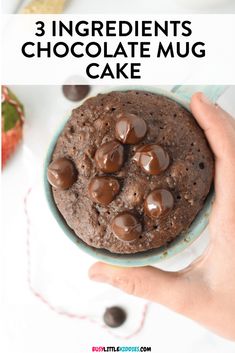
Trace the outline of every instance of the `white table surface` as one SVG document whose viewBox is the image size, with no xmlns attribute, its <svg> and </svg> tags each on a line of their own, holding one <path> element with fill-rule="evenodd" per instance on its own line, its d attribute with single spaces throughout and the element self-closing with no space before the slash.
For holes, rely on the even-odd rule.
<svg viewBox="0 0 235 353">
<path fill-rule="evenodd" d="M 224 13 L 235 13 L 235 0 L 149 0 L 145 1 L 141 0 L 74 0 L 68 0 L 65 13 L 120 13 L 124 14 L 145 13 L 185 13 L 189 12 Z M 2 0 L 2 9 L 3 13 L 14 13 L 20 4 L 26 5 L 31 0 Z"/>
<path fill-rule="evenodd" d="M 129 340 L 115 338 L 105 330 L 91 323 L 62 317 L 50 310 L 30 292 L 27 281 L 26 230 L 26 223 L 23 205 L 23 199 L 28 188 L 39 176 L 46 147 L 56 128 L 68 113 L 75 105 L 63 98 L 60 87 L 18 87 L 13 88 L 26 107 L 26 121 L 24 142 L 8 165 L 2 176 L 3 222 L 3 232 L 1 248 L 2 254 L 1 274 L 3 275 L 0 312 L 0 353 L 38 353 L 65 352 L 76 353 L 91 352 L 91 346 L 143 345 L 152 347 L 152 352 L 169 353 L 235 353 L 235 344 L 218 337 L 191 321 L 157 304 L 152 304 L 147 314 L 144 328 L 138 335 Z M 33 260 L 35 266 L 33 274 L 34 285 L 39 287 L 55 306 L 63 309 L 86 312 L 90 315 L 99 315 L 106 305 L 121 303 L 127 307 L 129 317 L 125 329 L 130 330 L 138 324 L 144 304 L 142 300 L 131 298 L 103 284 L 90 284 L 87 278 L 87 270 L 94 260 L 79 252 L 79 261 L 77 250 L 67 239 L 60 237 L 60 246 L 55 250 L 46 239 L 46 233 L 40 239 L 34 238 L 35 256 Z M 172 0 L 70 0 L 66 9 L 66 13 L 178 13 L 190 12 L 235 13 L 235 0 L 225 0 L 222 5 L 205 6 L 195 6 L 191 4 L 196 1 Z M 163 264 L 162 267 L 171 270 L 185 266 L 190 260 L 201 252 L 208 240 L 207 230 L 201 238 L 183 254 Z M 220 99 L 220 103 L 235 116 L 235 87 L 231 87 Z M 2 13 L 14 13 L 20 0 L 2 0 Z M 67 264 L 79 263 L 78 267 L 69 272 L 69 265 L 63 267 L 63 262 Z M 39 216 L 44 212 L 34 202 L 32 207 Z M 55 266 L 60 265 L 59 260 L 62 264 L 59 275 L 55 276 L 56 270 Z M 120 328 L 115 333 L 124 336 L 125 332 Z M 96 86 L 91 93 L 95 93 L 100 89 Z M 69 285 L 66 292 L 64 284 Z M 87 304 L 83 296 L 87 296 Z"/>
<path fill-rule="evenodd" d="M 62 235 L 49 214 L 40 201 L 41 191 L 38 181 L 41 177 L 42 164 L 47 146 L 57 127 L 65 118 L 76 104 L 70 102 L 63 97 L 60 87 L 18 86 L 12 88 L 25 105 L 26 118 L 24 142 L 8 164 L 2 175 L 3 221 L 4 228 L 1 239 L 2 262 L 1 267 L 3 278 L 1 295 L 0 332 L 0 353 L 40 353 L 63 352 L 78 353 L 91 352 L 91 346 L 143 345 L 152 347 L 152 352 L 176 353 L 235 353 L 235 344 L 216 336 L 197 324 L 157 304 L 151 304 L 147 314 L 144 327 L 140 333 L 131 339 L 115 338 L 106 330 L 89 322 L 63 317 L 52 311 L 30 292 L 27 281 L 26 228 L 23 199 L 29 186 L 34 185 L 30 207 L 39 235 L 33 234 L 33 248 L 31 261 L 33 266 L 32 283 L 55 307 L 100 318 L 105 306 L 120 303 L 126 307 L 129 316 L 125 327 L 111 331 L 123 337 L 139 325 L 144 301 L 127 295 L 106 285 L 92 283 L 87 278 L 87 270 L 94 260 L 77 249 L 72 242 Z M 183 267 L 201 252 L 208 240 L 207 230 L 201 238 L 182 254 L 162 264 L 162 268 L 173 270 Z M 221 105 L 235 116 L 235 86 L 229 88 L 219 101 Z M 91 94 L 97 93 L 101 87 L 93 87 Z M 56 248 L 52 241 L 56 236 L 58 240 Z"/>
</svg>

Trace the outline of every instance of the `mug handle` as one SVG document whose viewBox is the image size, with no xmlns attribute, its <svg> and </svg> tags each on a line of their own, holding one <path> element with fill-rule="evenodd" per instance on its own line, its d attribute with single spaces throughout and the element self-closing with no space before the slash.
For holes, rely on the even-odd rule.
<svg viewBox="0 0 235 353">
<path fill-rule="evenodd" d="M 172 88 L 171 92 L 175 94 L 180 98 L 188 102 L 190 102 L 192 95 L 196 92 L 203 92 L 214 104 L 218 99 L 226 90 L 229 86 L 221 85 L 177 85 Z"/>
</svg>

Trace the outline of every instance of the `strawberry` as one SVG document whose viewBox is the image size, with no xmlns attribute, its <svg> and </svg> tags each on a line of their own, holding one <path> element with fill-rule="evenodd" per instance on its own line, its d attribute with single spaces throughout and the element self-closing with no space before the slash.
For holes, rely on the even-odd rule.
<svg viewBox="0 0 235 353">
<path fill-rule="evenodd" d="M 11 156 L 15 150 L 22 138 L 23 134 L 24 110 L 22 105 L 13 93 L 6 86 L 2 86 L 2 168 L 4 167 L 7 161 Z"/>
</svg>

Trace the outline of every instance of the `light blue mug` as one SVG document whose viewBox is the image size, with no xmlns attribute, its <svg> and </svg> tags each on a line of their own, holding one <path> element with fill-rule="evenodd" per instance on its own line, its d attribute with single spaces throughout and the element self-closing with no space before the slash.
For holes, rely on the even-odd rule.
<svg viewBox="0 0 235 353">
<path fill-rule="evenodd" d="M 79 248 L 96 259 L 113 265 L 129 267 L 137 267 L 151 265 L 169 258 L 181 252 L 200 236 L 200 235 L 207 226 L 212 204 L 214 192 L 211 190 L 206 200 L 202 209 L 193 222 L 188 230 L 180 235 L 166 247 L 162 247 L 134 254 L 118 254 L 112 253 L 104 249 L 99 249 L 89 246 L 76 236 L 72 229 L 67 225 L 57 208 L 53 199 L 51 187 L 47 180 L 47 168 L 51 160 L 51 157 L 58 137 L 63 129 L 65 122 L 63 125 L 55 135 L 49 147 L 44 165 L 44 188 L 49 207 L 53 215 L 64 232 L 77 246 Z M 177 102 L 189 111 L 189 104 L 192 94 L 198 91 L 204 92 L 214 103 L 225 90 L 226 86 L 175 86 L 171 92 L 162 90 L 156 86 L 119 86 L 115 87 L 110 87 L 99 93 L 107 93 L 112 91 L 143 90 L 165 96 Z"/>
</svg>

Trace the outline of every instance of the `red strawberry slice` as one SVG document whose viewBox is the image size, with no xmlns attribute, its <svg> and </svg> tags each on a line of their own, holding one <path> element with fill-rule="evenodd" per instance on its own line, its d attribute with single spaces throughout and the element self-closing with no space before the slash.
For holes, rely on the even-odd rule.
<svg viewBox="0 0 235 353">
<path fill-rule="evenodd" d="M 7 161 L 11 156 L 14 152 L 17 146 L 21 140 L 23 135 L 23 129 L 24 115 L 23 106 L 11 91 L 4 85 L 2 88 L 2 167 L 3 169 Z"/>
</svg>

